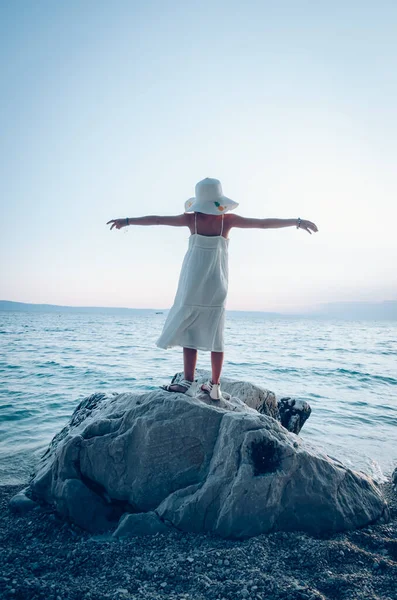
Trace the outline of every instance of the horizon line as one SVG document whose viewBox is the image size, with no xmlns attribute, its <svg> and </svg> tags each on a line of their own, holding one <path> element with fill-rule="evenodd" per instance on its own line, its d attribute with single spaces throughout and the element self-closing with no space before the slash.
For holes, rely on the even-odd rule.
<svg viewBox="0 0 397 600">
<path fill-rule="evenodd" d="M 328 307 L 334 307 L 343 305 L 347 308 L 354 305 L 359 306 L 378 306 L 397 303 L 397 299 L 392 300 L 370 301 L 357 301 L 351 300 L 345 301 L 323 302 L 313 305 L 299 308 L 282 310 L 250 309 L 241 309 L 225 308 L 229 312 L 243 312 L 256 313 L 279 314 L 283 315 L 292 314 L 304 315 L 310 312 L 315 312 Z M 67 308 L 76 309 L 96 309 L 134 311 L 134 310 L 145 311 L 168 311 L 171 307 L 166 308 L 162 307 L 137 307 L 115 306 L 81 305 L 56 304 L 37 302 L 25 302 L 10 300 L 5 300 L 1 299 L 0 304 L 10 304 L 43 307 L 50 307 L 63 309 Z"/>
</svg>

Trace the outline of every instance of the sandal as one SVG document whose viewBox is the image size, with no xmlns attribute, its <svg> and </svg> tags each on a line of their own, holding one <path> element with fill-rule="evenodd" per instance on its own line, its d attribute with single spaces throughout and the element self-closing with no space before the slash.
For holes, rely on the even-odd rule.
<svg viewBox="0 0 397 600">
<path fill-rule="evenodd" d="M 195 395 L 194 391 L 196 386 L 194 381 L 190 381 L 183 379 L 181 381 L 161 386 L 161 390 L 162 389 L 169 392 L 186 394 L 188 396 L 194 397 Z M 177 387 L 184 388 L 184 391 L 176 389 L 170 389 L 173 387 Z"/>
<path fill-rule="evenodd" d="M 215 384 L 210 380 L 209 380 L 201 386 L 201 390 L 205 392 L 209 395 L 211 399 L 217 401 L 226 399 L 226 396 L 223 396 L 221 391 L 220 384 Z M 226 395 L 230 398 L 229 394 Z"/>
</svg>

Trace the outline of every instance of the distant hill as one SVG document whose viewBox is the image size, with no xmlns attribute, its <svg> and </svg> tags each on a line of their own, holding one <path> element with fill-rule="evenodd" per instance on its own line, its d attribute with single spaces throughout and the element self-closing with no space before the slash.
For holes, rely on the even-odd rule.
<svg viewBox="0 0 397 600">
<path fill-rule="evenodd" d="M 310 316 L 316 316 L 332 318 L 336 318 L 354 320 L 397 320 L 397 301 L 386 301 L 378 303 L 362 302 L 345 302 L 329 303 L 321 305 L 318 309 L 310 313 Z"/>
<path fill-rule="evenodd" d="M 78 307 L 57 305 L 45 304 L 35 304 L 0 300 L 0 311 L 27 312 L 45 312 L 68 313 L 72 312 L 87 313 L 99 313 L 122 314 L 129 314 L 133 313 L 138 314 L 144 314 L 164 311 L 157 309 L 139 309 L 110 307 Z"/>
</svg>

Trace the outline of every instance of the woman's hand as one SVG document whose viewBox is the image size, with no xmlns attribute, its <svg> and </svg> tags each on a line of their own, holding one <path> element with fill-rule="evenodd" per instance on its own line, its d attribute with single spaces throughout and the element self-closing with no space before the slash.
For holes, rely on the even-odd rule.
<svg viewBox="0 0 397 600">
<path fill-rule="evenodd" d="M 318 230 L 317 226 L 312 222 L 310 221 L 301 219 L 298 228 L 306 230 L 310 235 L 313 232 L 317 232 Z"/>
<path fill-rule="evenodd" d="M 108 221 L 107 224 L 113 223 L 112 224 L 109 230 L 111 230 L 115 227 L 116 229 L 120 229 L 126 226 L 127 226 L 127 219 L 125 218 L 121 219 L 117 219 Z"/>
</svg>

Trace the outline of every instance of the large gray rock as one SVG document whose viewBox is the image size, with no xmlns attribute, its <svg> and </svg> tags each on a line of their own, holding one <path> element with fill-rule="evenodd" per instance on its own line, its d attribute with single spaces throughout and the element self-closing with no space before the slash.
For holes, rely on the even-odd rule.
<svg viewBox="0 0 397 600">
<path fill-rule="evenodd" d="M 159 517 L 155 512 L 150 511 L 146 513 L 126 514 L 121 518 L 118 526 L 114 534 L 114 536 L 119 538 L 144 535 L 150 535 L 158 533 L 164 533 L 171 530 Z"/>
<path fill-rule="evenodd" d="M 288 431 L 276 420 L 248 406 L 236 396 L 252 395 L 252 385 L 229 382 L 223 388 L 233 396 L 229 402 L 213 403 L 204 394 L 196 398 L 158 390 L 144 394 L 94 395 L 81 402 L 67 427 L 55 437 L 30 485 L 30 494 L 51 503 L 63 515 L 92 532 L 115 530 L 119 524 L 118 536 L 162 529 L 161 525 L 185 531 L 214 533 L 224 537 L 243 538 L 277 530 L 301 530 L 314 533 L 333 532 L 360 527 L 387 515 L 386 505 L 377 486 L 366 475 L 349 470 Z M 152 513 L 131 518 L 140 513 Z"/>
<path fill-rule="evenodd" d="M 283 426 L 289 431 L 298 435 L 304 424 L 311 414 L 311 409 L 309 405 L 306 401 L 296 400 L 289 397 L 279 399 L 277 405 L 278 403 L 279 418 Z"/>
<path fill-rule="evenodd" d="M 10 510 L 16 513 L 24 514 L 39 507 L 39 504 L 30 499 L 26 494 L 28 491 L 28 487 L 18 493 L 10 500 L 9 505 Z"/>
</svg>

